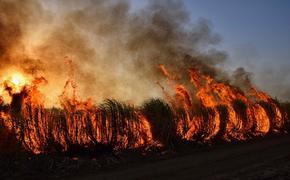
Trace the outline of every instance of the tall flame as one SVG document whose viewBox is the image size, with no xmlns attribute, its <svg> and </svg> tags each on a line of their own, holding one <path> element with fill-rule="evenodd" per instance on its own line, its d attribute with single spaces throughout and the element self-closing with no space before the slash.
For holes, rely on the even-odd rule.
<svg viewBox="0 0 290 180">
<path fill-rule="evenodd" d="M 74 151 L 76 147 L 89 148 L 100 144 L 109 146 L 115 149 L 136 148 L 155 146 L 168 146 L 178 139 L 207 142 L 219 138 L 229 141 L 234 140 L 245 140 L 257 136 L 263 136 L 269 133 L 278 133 L 283 132 L 288 117 L 281 109 L 278 103 L 267 94 L 253 87 L 248 92 L 244 92 L 228 83 L 216 81 L 213 77 L 202 73 L 195 69 L 189 69 L 188 74 L 193 90 L 188 90 L 188 84 L 178 83 L 178 75 L 174 75 L 163 65 L 158 66 L 168 80 L 168 84 L 176 92 L 172 95 L 158 82 L 166 99 L 170 105 L 156 101 L 152 104 L 147 104 L 146 108 L 120 103 L 114 100 L 108 100 L 100 105 L 94 105 L 92 98 L 84 101 L 78 97 L 76 91 L 77 87 L 74 77 L 72 61 L 66 60 L 69 67 L 68 79 L 65 84 L 63 92 L 60 96 L 62 108 L 45 109 L 43 96 L 37 88 L 42 84 L 47 83 L 45 77 L 37 77 L 31 78 L 18 71 L 9 72 L 2 82 L 1 100 L 6 91 L 12 100 L 7 107 L 3 106 L 0 110 L 0 124 L 13 134 L 26 150 L 36 153 L 49 152 L 58 150 L 63 151 Z"/>
</svg>

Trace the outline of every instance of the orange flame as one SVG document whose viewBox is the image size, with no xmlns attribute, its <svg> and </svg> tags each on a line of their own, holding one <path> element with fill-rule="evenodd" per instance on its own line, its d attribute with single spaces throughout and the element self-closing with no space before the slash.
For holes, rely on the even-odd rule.
<svg viewBox="0 0 290 180">
<path fill-rule="evenodd" d="M 68 79 L 64 86 L 64 90 L 60 97 L 62 109 L 45 109 L 43 96 L 37 88 L 41 85 L 47 83 L 44 77 L 32 78 L 18 72 L 13 72 L 3 79 L 1 97 L 6 90 L 11 98 L 11 102 L 8 108 L 0 110 L 0 123 L 20 141 L 25 149 L 37 153 L 52 151 L 60 146 L 62 151 L 68 151 L 76 145 L 84 147 L 100 144 L 111 145 L 114 149 L 135 148 L 154 146 L 162 146 L 158 139 L 154 139 L 151 130 L 154 126 L 152 119 L 147 119 L 140 109 L 113 101 L 109 101 L 102 105 L 96 106 L 91 99 L 83 101 L 78 98 L 76 93 L 77 85 L 74 79 L 74 71 L 71 59 L 67 61 L 69 68 Z M 276 133 L 282 132 L 286 122 L 285 117 L 287 117 L 281 109 L 278 103 L 267 94 L 254 88 L 247 92 L 243 92 L 239 89 L 227 83 L 217 81 L 213 77 L 204 74 L 194 69 L 189 69 L 189 77 L 194 89 L 189 89 L 188 84 L 178 82 L 177 76 L 170 74 L 163 64 L 158 67 L 168 79 L 172 88 L 176 92 L 172 95 L 167 92 L 161 83 L 157 82 L 170 104 L 175 127 L 177 136 L 188 141 L 211 141 L 216 138 L 221 138 L 228 141 L 235 140 L 244 140 L 256 136 L 263 136 L 271 132 Z"/>
</svg>

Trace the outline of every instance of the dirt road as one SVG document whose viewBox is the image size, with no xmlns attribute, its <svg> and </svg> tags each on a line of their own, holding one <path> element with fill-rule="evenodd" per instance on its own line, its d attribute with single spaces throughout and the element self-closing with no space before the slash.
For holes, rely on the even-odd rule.
<svg viewBox="0 0 290 180">
<path fill-rule="evenodd" d="M 218 146 L 206 151 L 202 151 L 176 158 L 154 162 L 146 163 L 142 162 L 124 166 L 113 170 L 103 172 L 96 174 L 72 178 L 69 179 L 83 179 L 88 180 L 99 179 L 179 179 L 177 180 L 186 179 L 290 179 L 290 136 L 285 136 L 283 137 L 267 138 L 262 140 L 240 144 L 230 145 L 224 145 Z"/>
</svg>

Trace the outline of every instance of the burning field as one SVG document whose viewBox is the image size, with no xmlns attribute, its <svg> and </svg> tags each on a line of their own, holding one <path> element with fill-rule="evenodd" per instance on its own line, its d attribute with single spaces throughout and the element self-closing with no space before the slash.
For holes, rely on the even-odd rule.
<svg viewBox="0 0 290 180">
<path fill-rule="evenodd" d="M 190 23 L 190 18 L 182 3 L 174 1 L 164 3 L 151 1 L 146 8 L 136 12 L 131 12 L 129 2 L 103 1 L 58 1 L 58 6 L 48 10 L 49 3 L 31 0 L 16 1 L 0 0 L 0 7 L 0 153 L 12 155 L 26 153 L 33 155 L 40 154 L 67 154 L 80 155 L 84 153 L 97 154 L 107 150 L 116 152 L 132 149 L 140 149 L 144 152 L 151 149 L 173 150 L 183 143 L 192 143 L 211 144 L 217 142 L 245 141 L 269 135 L 286 134 L 289 130 L 290 104 L 280 102 L 258 88 L 252 83 L 251 76 L 243 67 L 230 72 L 222 69 L 222 64 L 227 63 L 227 54 L 213 47 L 220 42 L 220 36 L 212 32 L 210 23 L 203 18 L 194 24 Z M 57 10 L 59 17 L 53 15 Z"/>
<path fill-rule="evenodd" d="M 162 85 L 158 83 L 164 94 L 164 100 L 158 99 L 147 100 L 140 106 L 136 106 L 109 99 L 98 105 L 93 104 L 92 100 L 82 101 L 78 100 L 75 81 L 69 78 L 65 84 L 63 92 L 60 96 L 61 108 L 45 108 L 43 97 L 37 87 L 48 83 L 44 77 L 34 77 L 30 79 L 24 75 L 16 73 L 10 76 L 2 83 L 3 93 L 7 95 L 6 99 L 11 98 L 8 105 L 2 99 L 1 112 L 1 152 L 10 152 L 20 148 L 35 154 L 89 150 L 93 152 L 99 146 L 105 145 L 117 150 L 136 148 L 160 147 L 172 148 L 181 141 L 189 141 L 207 143 L 218 140 L 231 141 L 251 139 L 255 137 L 270 134 L 286 133 L 289 124 L 287 113 L 278 101 L 273 99 L 267 94 L 252 87 L 246 92 L 225 82 L 219 82 L 210 76 L 192 68 L 188 69 L 188 75 L 195 93 L 190 92 L 184 85 L 179 83 L 175 74 L 171 74 L 163 65 L 159 65 L 160 69 L 167 78 L 175 93 L 171 96 Z M 72 62 L 68 61 L 70 67 Z"/>
</svg>

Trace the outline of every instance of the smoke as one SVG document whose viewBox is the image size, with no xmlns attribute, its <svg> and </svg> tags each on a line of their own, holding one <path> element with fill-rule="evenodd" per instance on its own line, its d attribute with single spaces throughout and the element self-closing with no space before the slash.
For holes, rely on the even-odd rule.
<svg viewBox="0 0 290 180">
<path fill-rule="evenodd" d="M 75 75 L 78 91 L 80 97 L 91 97 L 96 101 L 100 101 L 106 98 L 114 98 L 135 103 L 139 103 L 150 97 L 159 97 L 163 95 L 156 83 L 156 80 L 166 86 L 166 81 L 158 68 L 158 64 L 163 64 L 173 73 L 178 74 L 179 81 L 189 87 L 188 67 L 198 68 L 201 72 L 219 79 L 229 79 L 227 74 L 216 66 L 226 62 L 227 54 L 214 48 L 221 40 L 220 36 L 212 31 L 212 26 L 208 20 L 200 19 L 192 24 L 189 14 L 181 1 L 170 0 L 164 1 L 148 1 L 145 7 L 134 12 L 129 1 L 97 0 L 65 0 L 44 2 L 35 0 L 25 0 L 21 1 L 11 0 L 0 0 L 0 63 L 1 69 L 12 66 L 16 66 L 25 72 L 35 76 L 42 75 L 50 82 L 41 90 L 47 97 L 49 105 L 55 105 L 68 77 L 68 67 L 64 62 L 66 56 L 73 61 Z M 243 74 L 244 70 L 239 70 L 235 75 L 243 78 L 236 77 L 235 84 L 241 84 L 240 81 L 248 81 Z"/>
<path fill-rule="evenodd" d="M 240 67 L 236 69 L 233 73 L 233 83 L 234 85 L 239 87 L 243 90 L 245 91 L 249 90 L 252 86 L 252 73 L 246 71 L 243 67 Z"/>
<path fill-rule="evenodd" d="M 35 1 L 31 0 L 23 0 L 19 4 L 15 1 L 1 0 L 0 3 L 0 56 L 1 62 L 0 64 L 1 68 L 6 65 L 13 63 L 13 58 L 15 58 L 24 50 L 24 46 L 23 41 L 28 24 L 35 22 L 37 23 L 37 17 L 41 17 L 41 8 L 40 4 Z"/>
<path fill-rule="evenodd" d="M 257 79 L 256 84 L 257 84 L 265 90 L 272 93 L 271 94 L 271 95 L 277 98 L 281 101 L 289 101 L 290 99 L 290 76 L 288 68 L 289 67 L 285 64 L 286 65 L 281 65 L 276 69 L 270 68 L 266 68 L 262 70 L 259 71 L 256 76 Z"/>
</svg>

